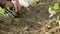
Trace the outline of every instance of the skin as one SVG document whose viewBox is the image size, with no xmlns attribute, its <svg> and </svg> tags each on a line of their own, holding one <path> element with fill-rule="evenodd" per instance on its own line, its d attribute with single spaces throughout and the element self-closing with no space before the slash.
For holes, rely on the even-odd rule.
<svg viewBox="0 0 60 34">
<path fill-rule="evenodd" d="M 10 8 L 14 7 L 16 12 L 19 12 L 21 7 L 18 1 L 19 0 L 14 0 L 15 2 L 14 3 L 10 1 L 13 1 L 11 0 L 0 0 L 0 5 L 4 7 L 6 6 L 6 3 L 9 7 Z"/>
<path fill-rule="evenodd" d="M 21 8 L 21 6 L 18 1 L 19 0 L 14 0 L 14 4 L 13 2 L 15 9 L 15 11 L 19 12 Z"/>
</svg>

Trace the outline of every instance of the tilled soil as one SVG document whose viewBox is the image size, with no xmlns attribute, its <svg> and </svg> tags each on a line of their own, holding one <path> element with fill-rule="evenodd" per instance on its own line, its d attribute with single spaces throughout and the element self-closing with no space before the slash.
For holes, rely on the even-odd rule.
<svg viewBox="0 0 60 34">
<path fill-rule="evenodd" d="M 51 18 L 49 18 L 48 7 L 51 2 L 52 3 L 53 2 L 54 4 L 54 0 L 53 1 L 49 1 L 45 0 L 45 3 L 40 3 L 35 6 L 33 6 L 29 7 L 30 10 L 25 9 L 27 8 L 22 8 L 21 12 L 20 13 L 17 18 L 6 17 L 2 16 L 4 17 L 1 17 L 2 21 L 0 21 L 0 34 L 60 34 L 60 29 L 59 24 L 55 22 L 55 17 L 54 16 Z M 50 2 L 50 3 L 49 3 L 49 2 Z"/>
</svg>

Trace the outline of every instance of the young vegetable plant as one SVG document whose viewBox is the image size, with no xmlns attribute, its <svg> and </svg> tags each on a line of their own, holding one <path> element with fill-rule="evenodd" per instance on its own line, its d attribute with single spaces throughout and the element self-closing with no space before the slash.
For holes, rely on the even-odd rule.
<svg viewBox="0 0 60 34">
<path fill-rule="evenodd" d="M 14 12 L 16 10 L 12 9 L 14 10 L 10 10 L 10 8 L 8 6 L 4 8 L 0 7 L 0 17 L 3 16 L 8 17 L 9 16 L 13 18 L 15 17 L 13 16 L 17 14 Z"/>
<path fill-rule="evenodd" d="M 59 4 L 57 3 L 55 3 L 54 6 L 49 6 L 49 10 L 48 8 L 50 16 L 48 17 L 52 17 L 53 15 L 57 15 L 57 12 L 58 14 L 60 7 L 59 9 Z"/>
<path fill-rule="evenodd" d="M 60 18 L 58 14 L 60 11 L 59 12 L 60 8 L 59 7 L 59 3 L 54 3 L 54 6 L 49 6 L 48 11 L 49 9 L 49 15 L 50 13 L 49 18 L 55 15 L 56 17 L 56 23 L 59 23 L 60 26 Z"/>
</svg>

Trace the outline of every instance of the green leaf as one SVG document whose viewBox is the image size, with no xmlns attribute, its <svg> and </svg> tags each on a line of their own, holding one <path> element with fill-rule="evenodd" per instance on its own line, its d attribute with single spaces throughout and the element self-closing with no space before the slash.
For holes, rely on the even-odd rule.
<svg viewBox="0 0 60 34">
<path fill-rule="evenodd" d="M 57 15 L 56 18 L 56 23 L 60 22 L 59 21 L 59 15 Z"/>
<path fill-rule="evenodd" d="M 0 16 L 4 15 L 5 12 L 4 11 L 0 6 Z"/>
<path fill-rule="evenodd" d="M 59 8 L 59 4 L 57 3 L 55 3 L 53 7 L 53 8 L 56 12 Z"/>
<path fill-rule="evenodd" d="M 53 7 L 49 6 L 48 11 L 49 9 L 49 13 L 55 15 L 56 13 L 56 11 L 51 8 Z"/>
</svg>

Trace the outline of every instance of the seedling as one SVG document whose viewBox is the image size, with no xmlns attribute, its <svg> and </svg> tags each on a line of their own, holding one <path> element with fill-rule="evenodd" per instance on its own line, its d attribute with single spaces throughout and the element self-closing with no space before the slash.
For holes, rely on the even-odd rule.
<svg viewBox="0 0 60 34">
<path fill-rule="evenodd" d="M 59 23 L 60 26 L 60 18 L 58 14 L 60 12 L 59 9 L 60 11 L 59 4 L 60 3 L 54 3 L 54 6 L 49 6 L 49 10 L 48 8 L 49 12 L 50 15 L 49 18 L 55 15 L 56 17 L 56 23 Z"/>
</svg>

